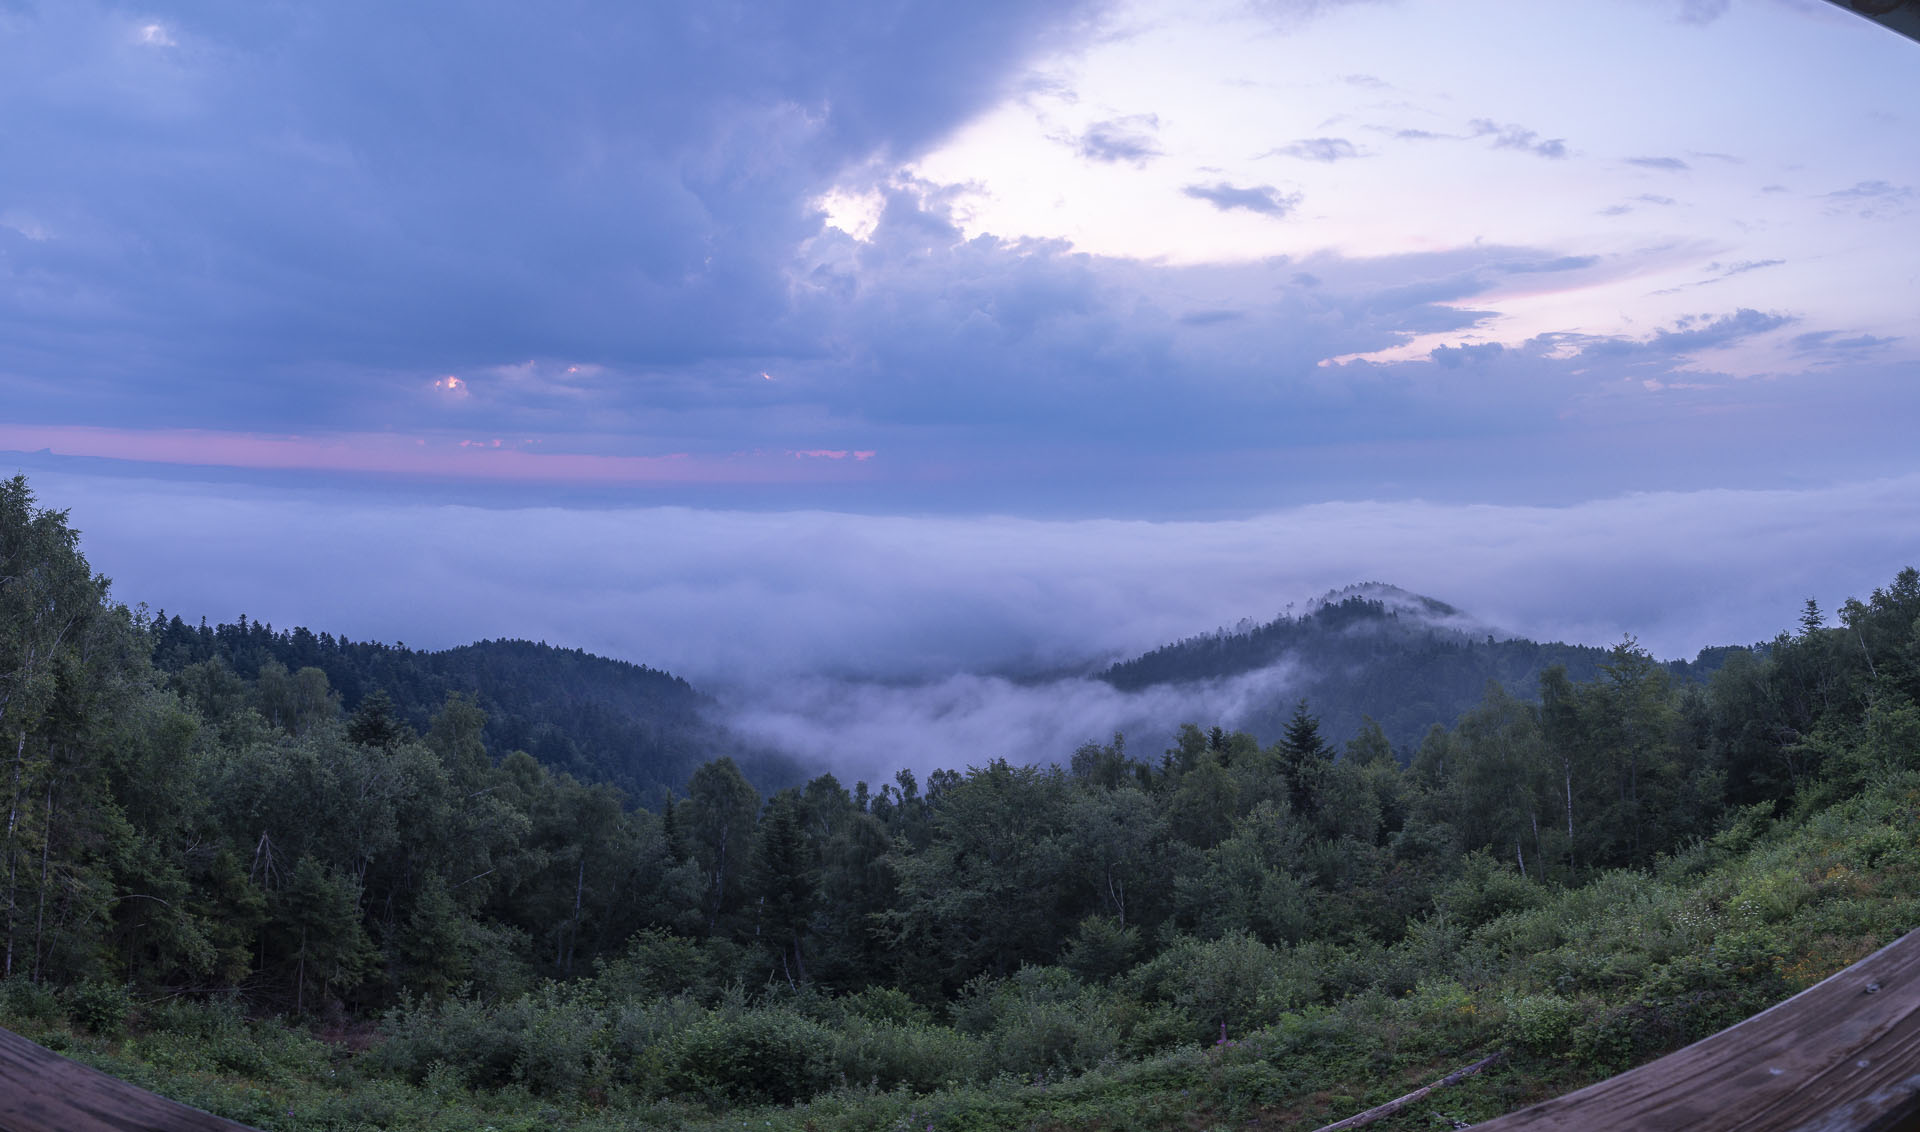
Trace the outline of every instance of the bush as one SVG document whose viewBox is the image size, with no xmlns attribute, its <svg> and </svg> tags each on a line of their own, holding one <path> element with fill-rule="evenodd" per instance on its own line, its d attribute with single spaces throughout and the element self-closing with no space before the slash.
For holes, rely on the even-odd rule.
<svg viewBox="0 0 1920 1132">
<path fill-rule="evenodd" d="M 1021 997 L 1007 1003 L 998 1013 L 994 1028 L 988 1039 L 989 1058 L 995 1069 L 1025 1076 L 1080 1072 L 1111 1056 L 1119 1044 L 1117 1029 L 1102 1010 L 1085 1001 L 1051 1001 Z"/>
<path fill-rule="evenodd" d="M 1569 1051 L 1569 1041 L 1575 1029 L 1590 1012 L 1589 1007 L 1556 994 L 1531 994 L 1509 999 L 1505 1003 L 1507 1015 L 1505 1029 L 1508 1041 L 1521 1048 L 1542 1055 L 1566 1055 Z"/>
<path fill-rule="evenodd" d="M 60 997 L 49 984 L 31 980 L 20 974 L 0 982 L 0 1006 L 9 1022 L 31 1022 L 46 1026 L 56 1025 L 62 1018 Z"/>
<path fill-rule="evenodd" d="M 470 999 L 449 999 L 438 1003 L 403 1006 L 387 1014 L 388 1038 L 377 1053 L 378 1063 L 419 1083 L 437 1062 L 459 1075 L 464 1084 L 489 1089 L 516 1083 L 541 1096 L 567 1094 L 606 1078 L 610 1037 L 603 1013 L 593 1004 L 550 985 L 538 992 L 492 1008 Z"/>
<path fill-rule="evenodd" d="M 72 989 L 69 996 L 68 1012 L 73 1021 L 95 1034 L 108 1037 L 117 1036 L 124 1031 L 133 1011 L 133 1001 L 126 985 L 94 980 L 89 980 Z"/>
<path fill-rule="evenodd" d="M 1176 1005 L 1187 1017 L 1192 1037 L 1206 1042 L 1218 1038 L 1224 1025 L 1230 1035 L 1271 1025 L 1284 1011 L 1303 1004 L 1317 994 L 1318 981 L 1292 953 L 1272 948 L 1245 932 L 1234 932 L 1216 940 L 1204 941 L 1186 937 L 1176 940 L 1153 959 L 1137 968 L 1129 977 L 1133 990 L 1145 1000 Z"/>
<path fill-rule="evenodd" d="M 983 1060 L 981 1042 L 949 1029 L 920 1022 L 898 1023 L 848 1017 L 836 1031 L 831 1059 L 833 1071 L 851 1085 L 869 1085 L 885 1091 L 901 1086 L 917 1092 L 931 1092 L 953 1082 L 973 1080 L 980 1076 Z"/>
<path fill-rule="evenodd" d="M 829 1088 L 836 1075 L 828 1057 L 834 1045 L 832 1032 L 818 1023 L 788 1010 L 754 1009 L 733 1016 L 713 1015 L 691 1027 L 674 1040 L 665 1065 L 668 1083 L 675 1089 L 719 1102 L 791 1104 Z"/>
</svg>

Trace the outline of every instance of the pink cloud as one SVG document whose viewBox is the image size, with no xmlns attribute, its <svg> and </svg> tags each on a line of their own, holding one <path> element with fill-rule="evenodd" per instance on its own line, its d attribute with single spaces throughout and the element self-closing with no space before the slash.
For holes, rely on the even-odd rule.
<svg viewBox="0 0 1920 1132">
<path fill-rule="evenodd" d="M 800 465 L 760 453 L 697 455 L 682 452 L 645 456 L 529 451 L 532 440 L 509 443 L 497 438 L 457 440 L 382 433 L 348 433 L 317 435 L 275 435 L 191 429 L 134 430 L 75 426 L 0 425 L 0 449 L 22 451 L 48 450 L 56 454 L 175 465 L 352 472 L 492 481 L 570 482 L 751 483 L 841 476 L 828 465 Z M 816 450 L 793 455 L 826 457 L 833 463 L 850 454 L 843 450 Z M 860 462 L 871 453 L 852 453 Z"/>
</svg>

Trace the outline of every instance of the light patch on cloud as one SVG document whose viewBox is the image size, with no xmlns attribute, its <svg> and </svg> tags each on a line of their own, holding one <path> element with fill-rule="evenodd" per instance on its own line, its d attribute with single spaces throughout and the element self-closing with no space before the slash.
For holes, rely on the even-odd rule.
<svg viewBox="0 0 1920 1132">
<path fill-rule="evenodd" d="M 879 223 L 886 199 L 878 189 L 854 190 L 837 188 L 813 200 L 813 207 L 823 214 L 826 224 L 862 241 L 869 239 Z"/>
<path fill-rule="evenodd" d="M 26 239 L 42 243 L 53 238 L 53 232 L 46 225 L 33 215 L 16 209 L 0 210 L 0 228 L 10 229 Z"/>
<path fill-rule="evenodd" d="M 1222 181 L 1211 184 L 1194 184 L 1186 186 L 1183 192 L 1189 197 L 1204 201 L 1221 211 L 1243 210 L 1282 219 L 1297 208 L 1302 199 L 1301 194 L 1284 192 L 1270 185 L 1238 186 Z"/>
</svg>

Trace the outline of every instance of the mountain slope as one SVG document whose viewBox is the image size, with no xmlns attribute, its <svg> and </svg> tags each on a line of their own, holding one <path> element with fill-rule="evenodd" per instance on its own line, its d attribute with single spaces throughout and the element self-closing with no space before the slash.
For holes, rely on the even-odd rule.
<svg viewBox="0 0 1920 1132">
<path fill-rule="evenodd" d="M 1265 624 L 1195 636 L 1110 666 L 1099 678 L 1122 690 L 1221 680 L 1275 668 L 1275 696 L 1257 704 L 1235 725 L 1269 742 L 1279 737 L 1298 698 L 1304 695 L 1327 736 L 1339 743 L 1357 734 L 1366 716 L 1378 721 L 1397 750 L 1410 751 L 1433 724 L 1450 725 L 1480 700 L 1490 680 L 1518 696 L 1533 698 L 1542 672 L 1559 664 L 1575 682 L 1593 679 L 1610 656 L 1607 648 L 1496 637 L 1452 605 L 1390 586 L 1369 582 L 1324 595 L 1299 616 L 1284 615 Z M 1705 650 L 1694 662 L 1668 662 L 1667 669 L 1679 679 L 1698 679 L 1720 665 L 1728 649 Z"/>
</svg>

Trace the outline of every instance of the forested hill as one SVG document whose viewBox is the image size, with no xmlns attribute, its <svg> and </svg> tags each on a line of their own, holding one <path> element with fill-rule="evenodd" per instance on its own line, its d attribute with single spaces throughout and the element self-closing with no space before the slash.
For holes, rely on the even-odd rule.
<svg viewBox="0 0 1920 1132">
<path fill-rule="evenodd" d="M 1285 615 L 1258 626 L 1191 637 L 1109 667 L 1100 678 L 1122 690 L 1225 679 L 1287 664 L 1288 672 L 1276 675 L 1274 694 L 1239 723 L 1263 741 L 1278 740 L 1299 697 L 1307 698 L 1329 736 L 1341 742 L 1360 733 L 1365 716 L 1378 721 L 1397 751 L 1410 752 L 1434 723 L 1450 726 L 1481 700 L 1490 680 L 1521 698 L 1536 699 L 1540 675 L 1557 664 L 1576 682 L 1594 679 L 1611 654 L 1609 649 L 1515 638 L 1496 639 L 1452 605 L 1377 582 L 1330 593 L 1299 616 Z M 1730 648 L 1705 649 L 1695 661 L 1667 661 L 1668 673 L 1680 679 L 1700 679 L 1723 663 Z"/>
<path fill-rule="evenodd" d="M 804 780 L 803 770 L 787 756 L 748 745 L 709 718 L 710 700 L 680 677 L 642 665 L 524 640 L 488 640 L 440 651 L 424 651 L 297 628 L 283 632 L 243 616 L 235 624 L 193 625 L 162 613 L 153 620 L 154 664 L 209 699 L 248 694 L 244 682 L 259 682 L 263 668 L 298 695 L 293 675 L 308 667 L 320 670 L 350 713 L 376 692 L 387 693 L 398 717 L 422 734 L 451 693 L 469 694 L 487 714 L 484 742 L 493 751 L 525 750 L 543 764 L 584 781 L 615 784 L 640 804 L 657 806 L 669 792 L 681 793 L 695 768 L 714 758 L 730 755 L 755 784 L 768 791 Z"/>
</svg>

